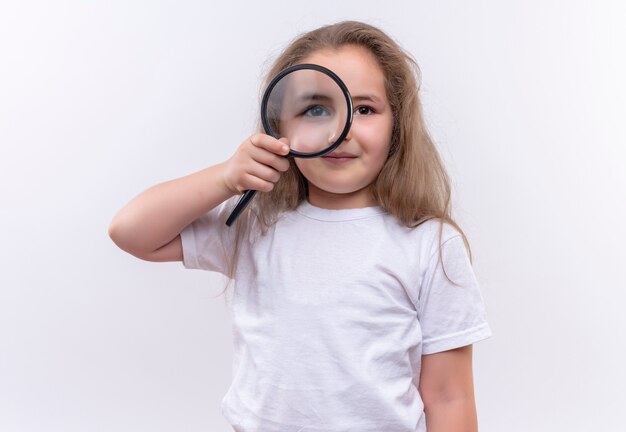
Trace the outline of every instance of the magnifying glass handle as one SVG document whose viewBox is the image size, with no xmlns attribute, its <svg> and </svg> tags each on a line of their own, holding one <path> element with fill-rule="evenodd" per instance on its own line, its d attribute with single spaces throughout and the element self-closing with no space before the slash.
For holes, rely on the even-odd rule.
<svg viewBox="0 0 626 432">
<path fill-rule="evenodd" d="M 226 225 L 230 227 L 235 221 L 241 213 L 247 206 L 256 193 L 256 190 L 246 190 L 243 194 L 238 201 L 234 209 L 227 220 Z"/>
</svg>

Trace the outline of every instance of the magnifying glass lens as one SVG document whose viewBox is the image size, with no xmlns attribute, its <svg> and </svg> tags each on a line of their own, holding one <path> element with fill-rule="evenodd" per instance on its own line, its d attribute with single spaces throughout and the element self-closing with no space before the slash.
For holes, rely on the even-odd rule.
<svg viewBox="0 0 626 432">
<path fill-rule="evenodd" d="M 312 69 L 300 69 L 283 76 L 274 86 L 268 96 L 265 115 L 274 136 L 288 138 L 291 150 L 303 154 L 316 154 L 334 145 L 344 129 L 348 120 L 349 110 L 344 92 L 341 88 L 328 74 Z"/>
</svg>

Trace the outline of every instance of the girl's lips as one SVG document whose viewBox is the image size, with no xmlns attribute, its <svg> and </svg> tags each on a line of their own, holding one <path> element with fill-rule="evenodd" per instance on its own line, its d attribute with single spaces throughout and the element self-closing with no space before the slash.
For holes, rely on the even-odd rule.
<svg viewBox="0 0 626 432">
<path fill-rule="evenodd" d="M 323 159 L 328 162 L 337 164 L 349 162 L 353 159 L 356 159 L 356 156 L 352 154 L 348 153 L 342 153 L 334 152 L 322 157 L 322 159 Z"/>
<path fill-rule="evenodd" d="M 352 155 L 344 154 L 329 154 L 331 155 L 324 156 L 321 158 L 330 163 L 336 164 L 340 164 L 348 162 L 354 159 L 356 159 L 356 156 Z"/>
</svg>

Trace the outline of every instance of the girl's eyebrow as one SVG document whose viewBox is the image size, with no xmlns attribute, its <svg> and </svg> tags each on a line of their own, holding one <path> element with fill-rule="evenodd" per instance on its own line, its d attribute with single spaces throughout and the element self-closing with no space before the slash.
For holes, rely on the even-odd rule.
<svg viewBox="0 0 626 432">
<path fill-rule="evenodd" d="M 332 97 L 327 95 L 314 93 L 314 94 L 309 93 L 298 96 L 296 100 L 301 101 L 307 102 L 312 101 L 332 101 Z"/>
<path fill-rule="evenodd" d="M 354 96 L 352 97 L 353 101 L 354 102 L 369 101 L 375 103 L 379 102 L 380 100 L 377 96 L 368 94 L 369 95 L 362 95 Z"/>
</svg>

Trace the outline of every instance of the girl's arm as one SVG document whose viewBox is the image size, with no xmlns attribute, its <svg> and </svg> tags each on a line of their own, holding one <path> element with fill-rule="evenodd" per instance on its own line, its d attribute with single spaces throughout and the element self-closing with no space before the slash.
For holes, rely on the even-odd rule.
<svg viewBox="0 0 626 432">
<path fill-rule="evenodd" d="M 286 143 L 264 134 L 255 134 L 241 144 L 233 156 L 227 161 L 186 176 L 153 186 L 136 197 L 118 212 L 109 226 L 109 236 L 122 249 L 139 258 L 151 261 L 182 261 L 182 247 L 179 234 L 189 224 L 227 199 L 248 189 L 263 191 L 270 191 L 282 172 L 289 168 L 288 160 L 280 155 L 286 155 L 289 150 Z"/>
<path fill-rule="evenodd" d="M 419 389 L 425 408 L 427 428 L 429 432 L 477 432 L 478 428 L 473 385 L 472 362 L 472 344 L 463 347 L 438 353 L 422 356 L 422 362 Z"/>
</svg>

